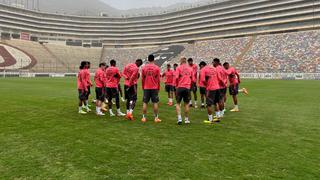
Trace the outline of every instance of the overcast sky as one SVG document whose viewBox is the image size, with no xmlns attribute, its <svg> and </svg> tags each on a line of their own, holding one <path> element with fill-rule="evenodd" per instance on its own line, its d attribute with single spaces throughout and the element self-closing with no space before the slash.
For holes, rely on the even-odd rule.
<svg viewBox="0 0 320 180">
<path fill-rule="evenodd" d="M 118 9 L 125 10 L 134 8 L 149 7 L 160 6 L 164 7 L 178 3 L 185 2 L 185 3 L 196 2 L 201 1 L 199 0 L 100 0 Z"/>
</svg>

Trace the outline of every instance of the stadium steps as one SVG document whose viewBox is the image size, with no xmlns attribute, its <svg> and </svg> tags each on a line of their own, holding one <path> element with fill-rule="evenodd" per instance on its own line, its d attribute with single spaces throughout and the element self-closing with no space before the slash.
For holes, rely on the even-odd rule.
<svg viewBox="0 0 320 180">
<path fill-rule="evenodd" d="M 252 36 L 252 37 L 249 41 L 244 48 L 244 49 L 241 50 L 241 54 L 236 58 L 235 65 L 238 65 L 240 62 L 241 64 L 241 62 L 247 53 L 253 46 L 253 45 L 257 38 L 257 36 Z"/>
<path fill-rule="evenodd" d="M 68 71 L 66 72 L 71 72 L 71 70 L 66 64 L 66 63 L 53 53 L 46 45 L 42 44 L 42 46 L 53 58 L 56 62 L 57 63 L 61 64 L 63 68 L 64 68 Z M 61 70 L 63 69 L 60 69 L 61 67 L 59 69 Z"/>
</svg>

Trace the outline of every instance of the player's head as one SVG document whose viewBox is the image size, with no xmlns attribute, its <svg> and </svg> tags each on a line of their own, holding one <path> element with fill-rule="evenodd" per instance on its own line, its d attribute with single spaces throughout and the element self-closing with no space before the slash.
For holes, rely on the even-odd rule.
<svg viewBox="0 0 320 180">
<path fill-rule="evenodd" d="M 143 63 L 142 59 L 137 59 L 135 63 L 139 68 Z"/>
<path fill-rule="evenodd" d="M 203 61 L 202 62 L 201 61 L 199 65 L 200 69 L 201 69 L 207 65 L 207 63 Z"/>
<path fill-rule="evenodd" d="M 86 61 L 82 61 L 80 64 L 79 70 L 80 69 L 84 69 L 86 66 L 87 62 Z"/>
<path fill-rule="evenodd" d="M 150 62 L 154 62 L 155 56 L 154 58 L 154 54 L 153 56 L 152 54 L 148 56 L 148 61 Z"/>
<path fill-rule="evenodd" d="M 220 65 L 220 59 L 216 58 L 214 58 L 213 61 L 213 65 L 216 67 Z"/>
<path fill-rule="evenodd" d="M 110 62 L 110 66 L 111 66 L 115 67 L 116 65 L 116 61 L 112 59 Z"/>
<path fill-rule="evenodd" d="M 87 62 L 87 68 L 90 69 L 91 65 L 91 64 L 88 60 Z"/>
<path fill-rule="evenodd" d="M 181 57 L 180 62 L 182 64 L 186 64 L 187 60 L 185 57 Z"/>
<path fill-rule="evenodd" d="M 99 66 L 100 68 L 105 69 L 106 67 L 106 63 L 100 63 Z"/>
<path fill-rule="evenodd" d="M 167 64 L 167 69 L 170 70 L 171 69 L 171 65 L 169 64 Z"/>
<path fill-rule="evenodd" d="M 193 59 L 191 58 L 188 59 L 188 64 L 191 65 L 193 65 Z"/>
<path fill-rule="evenodd" d="M 178 66 L 179 65 L 175 63 L 173 66 L 174 68 L 175 71 L 176 69 Z"/>
<path fill-rule="evenodd" d="M 223 65 L 225 69 L 229 69 L 230 65 L 228 62 L 225 62 Z"/>
</svg>

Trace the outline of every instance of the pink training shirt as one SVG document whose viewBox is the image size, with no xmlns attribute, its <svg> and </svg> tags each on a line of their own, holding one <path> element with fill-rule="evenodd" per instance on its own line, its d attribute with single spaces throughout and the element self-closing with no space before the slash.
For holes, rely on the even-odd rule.
<svg viewBox="0 0 320 180">
<path fill-rule="evenodd" d="M 195 64 L 194 64 L 190 67 L 192 67 L 193 73 L 193 81 L 191 82 L 196 83 L 198 72 L 198 66 Z"/>
<path fill-rule="evenodd" d="M 116 67 L 110 66 L 112 67 L 107 68 L 106 73 L 106 87 L 109 88 L 118 88 L 118 84 L 120 79 L 121 79 L 121 74 L 119 73 L 119 69 Z"/>
<path fill-rule="evenodd" d="M 126 66 L 125 67 L 122 74 L 125 79 L 124 85 L 129 86 L 136 85 L 139 78 L 139 70 L 138 66 L 134 63 L 131 63 Z"/>
<path fill-rule="evenodd" d="M 86 75 L 87 82 L 88 86 L 92 86 L 93 84 L 90 77 L 91 76 L 90 73 L 89 69 L 83 69 Z"/>
<path fill-rule="evenodd" d="M 103 88 L 105 86 L 106 82 L 106 75 L 104 70 L 100 68 L 99 67 L 96 71 L 94 78 L 94 79 L 96 86 L 96 87 L 101 88 Z"/>
<path fill-rule="evenodd" d="M 208 65 L 205 71 L 205 76 L 202 77 L 202 81 L 207 85 L 207 91 L 212 91 L 216 90 L 221 89 L 220 84 L 223 84 L 222 80 L 219 73 L 218 72 L 216 68 L 211 65 Z"/>
<path fill-rule="evenodd" d="M 228 85 L 228 75 L 225 69 L 220 65 L 219 64 L 216 68 L 217 72 L 219 73 L 221 78 L 223 82 L 224 83 L 220 85 L 221 87 L 221 89 L 223 89 L 227 87 Z"/>
<path fill-rule="evenodd" d="M 170 69 L 171 70 L 166 70 L 164 73 L 165 79 L 166 77 L 165 84 L 168 85 L 174 86 L 174 71 Z"/>
<path fill-rule="evenodd" d="M 207 66 L 203 67 L 200 71 L 199 79 L 198 83 L 199 87 L 204 87 L 205 89 L 206 86 L 202 80 L 203 79 L 205 79 L 205 74 Z"/>
<path fill-rule="evenodd" d="M 237 77 L 238 73 L 234 67 L 231 67 L 227 70 L 225 71 L 227 72 L 230 84 L 231 85 L 235 85 L 239 83 L 238 79 Z"/>
<path fill-rule="evenodd" d="M 148 63 L 150 64 L 145 65 L 142 70 L 142 88 L 145 90 L 160 90 L 160 78 L 161 80 L 160 68 L 156 65 L 152 63 Z"/>
<path fill-rule="evenodd" d="M 190 89 L 191 87 L 191 83 L 194 82 L 193 70 L 190 66 L 186 64 L 182 64 L 176 69 L 177 73 L 176 74 L 177 88 L 185 88 Z"/>
<path fill-rule="evenodd" d="M 82 70 L 79 70 L 77 78 L 77 86 L 79 90 L 89 91 L 88 90 L 88 83 L 85 70 L 84 69 L 80 69 Z"/>
<path fill-rule="evenodd" d="M 177 85 L 177 70 L 173 70 L 173 76 L 174 74 L 173 79 L 173 86 L 176 87 Z"/>
</svg>

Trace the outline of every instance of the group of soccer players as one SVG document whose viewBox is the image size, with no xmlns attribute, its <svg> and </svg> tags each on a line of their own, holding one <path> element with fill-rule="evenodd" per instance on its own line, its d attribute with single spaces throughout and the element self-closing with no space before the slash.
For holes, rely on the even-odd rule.
<svg viewBox="0 0 320 180">
<path fill-rule="evenodd" d="M 224 117 L 227 88 L 229 85 L 229 91 L 232 96 L 235 107 L 230 112 L 239 112 L 237 96 L 239 92 L 249 94 L 245 88 L 239 90 L 240 77 L 237 71 L 227 63 L 221 64 L 219 59 L 214 59 L 212 63 L 208 64 L 204 61 L 199 64 L 200 71 L 194 62 L 192 58 L 187 59 L 183 56 L 180 60 L 180 65 L 175 64 L 172 70 L 170 63 L 162 75 L 160 69 L 155 63 L 155 59 L 153 55 L 149 55 L 148 59 L 148 63 L 143 66 L 141 72 L 139 69 L 143 64 L 143 60 L 139 59 L 134 63 L 127 64 L 124 68 L 122 74 L 117 67 L 115 60 L 110 60 L 110 67 L 105 63 L 101 63 L 95 73 L 94 79 L 96 87 L 95 89 L 96 95 L 96 114 L 99 116 L 104 116 L 107 110 L 103 105 L 107 102 L 110 116 L 124 116 L 129 120 L 134 120 L 133 113 L 137 100 L 138 80 L 141 76 L 143 95 L 143 105 L 142 122 L 148 122 L 146 117 L 148 104 L 151 101 L 153 105 L 154 119 L 155 124 L 161 122 L 159 115 L 159 95 L 161 79 L 165 81 L 165 89 L 168 94 L 168 106 L 174 106 L 173 99 L 176 98 L 176 111 L 179 125 L 183 124 L 181 109 L 182 100 L 184 103 L 184 124 L 190 124 L 189 113 L 190 107 L 198 108 L 197 103 L 197 89 L 200 88 L 201 102 L 201 108 L 207 107 L 208 113 L 208 119 L 204 123 L 211 123 L 218 122 Z M 80 66 L 78 75 L 79 109 L 79 114 L 86 114 L 91 111 L 88 104 L 88 100 L 90 93 L 90 87 L 92 87 L 89 70 L 90 66 L 90 62 L 83 61 Z M 124 88 L 126 104 L 126 114 L 122 113 L 120 109 L 120 104 L 119 95 L 121 92 L 120 79 L 124 77 Z M 112 112 L 113 98 L 117 107 L 116 114 Z M 194 98 L 194 104 L 192 100 L 192 93 Z M 214 107 L 215 115 L 213 112 L 212 107 Z"/>
</svg>

